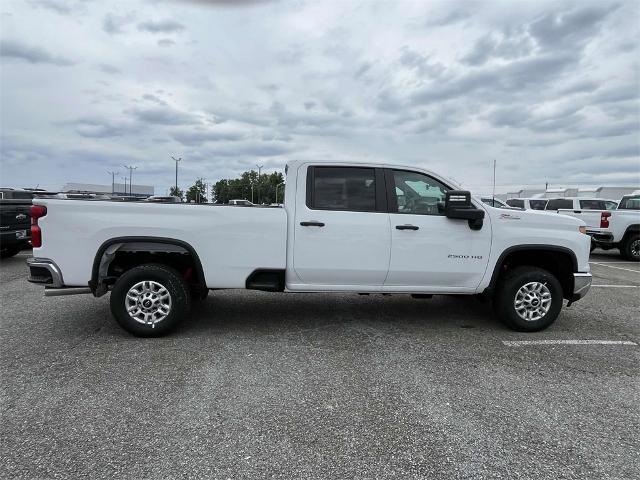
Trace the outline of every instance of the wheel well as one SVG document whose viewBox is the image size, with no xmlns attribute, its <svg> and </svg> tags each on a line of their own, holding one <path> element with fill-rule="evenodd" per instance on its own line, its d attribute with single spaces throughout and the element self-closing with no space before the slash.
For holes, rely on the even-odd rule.
<svg viewBox="0 0 640 480">
<path fill-rule="evenodd" d="M 564 298 L 569 299 L 573 296 L 574 280 L 573 273 L 577 271 L 577 262 L 573 253 L 568 250 L 562 249 L 554 250 L 542 249 L 516 249 L 505 253 L 497 263 L 491 282 L 490 289 L 494 289 L 504 274 L 515 267 L 524 266 L 532 266 L 542 268 L 548 271 L 558 279 L 562 287 Z"/>
<path fill-rule="evenodd" d="M 620 243 L 623 245 L 632 234 L 635 234 L 640 233 L 640 224 L 634 224 L 636 225 L 631 225 L 627 228 L 623 237 L 623 238 Z"/>
<path fill-rule="evenodd" d="M 169 239 L 123 237 L 105 242 L 98 251 L 95 258 L 92 275 L 89 285 L 96 296 L 104 295 L 123 273 L 139 265 L 152 263 L 168 266 L 178 271 L 193 288 L 198 290 L 207 288 L 202 267 L 199 258 L 191 246 L 182 241 Z"/>
</svg>

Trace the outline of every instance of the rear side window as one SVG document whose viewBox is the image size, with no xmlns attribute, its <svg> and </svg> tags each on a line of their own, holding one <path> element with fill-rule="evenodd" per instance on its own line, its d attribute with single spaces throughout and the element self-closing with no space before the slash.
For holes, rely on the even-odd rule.
<svg viewBox="0 0 640 480">
<path fill-rule="evenodd" d="M 596 210 L 605 210 L 607 209 L 607 205 L 605 201 L 599 200 L 581 200 L 579 201 L 580 207 L 581 209 Z"/>
<path fill-rule="evenodd" d="M 314 209 L 352 211 L 376 211 L 376 179 L 375 169 L 371 168 L 347 167 L 312 167 L 308 169 L 307 184 L 307 207 Z"/>
<path fill-rule="evenodd" d="M 524 200 L 516 199 L 510 199 L 506 201 L 507 205 L 518 208 L 524 208 Z"/>
<path fill-rule="evenodd" d="M 547 202 L 547 200 L 530 200 L 529 202 L 532 210 L 544 210 L 546 206 Z"/>
<path fill-rule="evenodd" d="M 552 199 L 547 202 L 546 210 L 571 209 L 573 208 L 573 200 L 569 199 Z"/>
</svg>

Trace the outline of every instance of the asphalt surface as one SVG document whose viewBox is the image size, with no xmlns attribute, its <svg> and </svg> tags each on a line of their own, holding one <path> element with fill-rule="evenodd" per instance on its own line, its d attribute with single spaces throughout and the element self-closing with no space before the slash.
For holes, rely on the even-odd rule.
<svg viewBox="0 0 640 480">
<path fill-rule="evenodd" d="M 237 291 L 213 292 L 174 335 L 159 339 L 137 339 L 122 331 L 109 315 L 108 296 L 98 299 L 85 295 L 43 298 L 41 288 L 26 282 L 25 254 L 0 262 L 1 346 L 1 478 L 280 478 L 293 479 L 338 478 L 536 478 L 639 478 L 640 464 L 640 264 L 624 263 L 612 252 L 597 252 L 592 257 L 596 285 L 585 299 L 564 310 L 556 323 L 543 333 L 525 334 L 509 331 L 492 318 L 490 307 L 470 298 L 439 297 L 419 301 L 406 296 L 375 296 L 307 294 L 289 295 Z M 600 340 L 628 342 L 615 344 L 552 344 L 511 346 L 502 342 L 524 340 Z"/>
</svg>

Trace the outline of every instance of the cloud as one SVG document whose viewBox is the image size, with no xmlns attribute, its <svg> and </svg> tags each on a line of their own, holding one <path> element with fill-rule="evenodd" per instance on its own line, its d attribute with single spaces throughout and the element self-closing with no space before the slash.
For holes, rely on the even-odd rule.
<svg viewBox="0 0 640 480">
<path fill-rule="evenodd" d="M 141 123 L 156 125 L 194 125 L 200 123 L 198 117 L 192 114 L 179 111 L 170 107 L 154 107 L 150 108 L 134 108 L 128 111 L 128 113 Z"/>
<path fill-rule="evenodd" d="M 114 66 L 107 64 L 102 63 L 97 66 L 98 69 L 103 72 L 112 75 L 118 74 L 122 73 L 121 70 Z"/>
<path fill-rule="evenodd" d="M 172 138 L 184 145 L 194 146 L 209 142 L 232 141 L 237 141 L 247 137 L 246 133 L 239 131 L 209 130 L 191 130 L 189 131 L 177 132 L 172 135 Z"/>
<path fill-rule="evenodd" d="M 78 135 L 89 138 L 107 138 L 125 135 L 126 134 L 136 133 L 138 127 L 131 124 L 115 124 L 100 118 L 84 118 L 73 122 L 75 126 L 74 130 Z"/>
<path fill-rule="evenodd" d="M 103 30 L 107 33 L 111 35 L 120 34 L 124 33 L 124 27 L 133 22 L 135 18 L 135 14 L 131 12 L 124 15 L 117 15 L 113 13 L 109 13 L 104 17 L 103 22 Z"/>
<path fill-rule="evenodd" d="M 159 34 L 178 33 L 184 30 L 185 26 L 178 22 L 174 20 L 168 19 L 153 21 L 147 21 L 138 23 L 137 28 L 139 31 L 143 31 L 155 34 Z"/>
<path fill-rule="evenodd" d="M 580 48 L 590 40 L 597 32 L 605 18 L 613 11 L 618 8 L 615 4 L 593 6 L 587 3 L 587 7 L 566 12 L 546 14 L 529 25 L 528 31 L 542 49 L 553 50 L 573 48 Z"/>
<path fill-rule="evenodd" d="M 64 0 L 29 0 L 29 4 L 33 5 L 34 7 L 38 7 L 50 10 L 58 14 L 63 15 L 69 15 L 74 11 L 70 3 Z"/>
<path fill-rule="evenodd" d="M 163 47 L 169 47 L 175 45 L 175 41 L 171 39 L 167 38 L 162 38 L 157 41 L 158 46 Z"/>
<path fill-rule="evenodd" d="M 62 66 L 69 66 L 74 64 L 74 62 L 62 57 L 54 55 L 39 47 L 29 46 L 17 41 L 9 40 L 0 40 L 0 56 L 6 58 L 19 59 L 34 64 L 50 64 Z"/>
</svg>

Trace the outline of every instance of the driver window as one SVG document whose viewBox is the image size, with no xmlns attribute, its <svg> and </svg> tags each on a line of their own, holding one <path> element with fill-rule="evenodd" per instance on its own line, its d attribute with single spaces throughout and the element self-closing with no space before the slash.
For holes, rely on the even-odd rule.
<svg viewBox="0 0 640 480">
<path fill-rule="evenodd" d="M 445 194 L 448 188 L 437 180 L 422 173 L 394 170 L 393 173 L 397 203 L 397 212 L 407 214 L 436 215 L 444 215 L 444 208 Z"/>
</svg>

